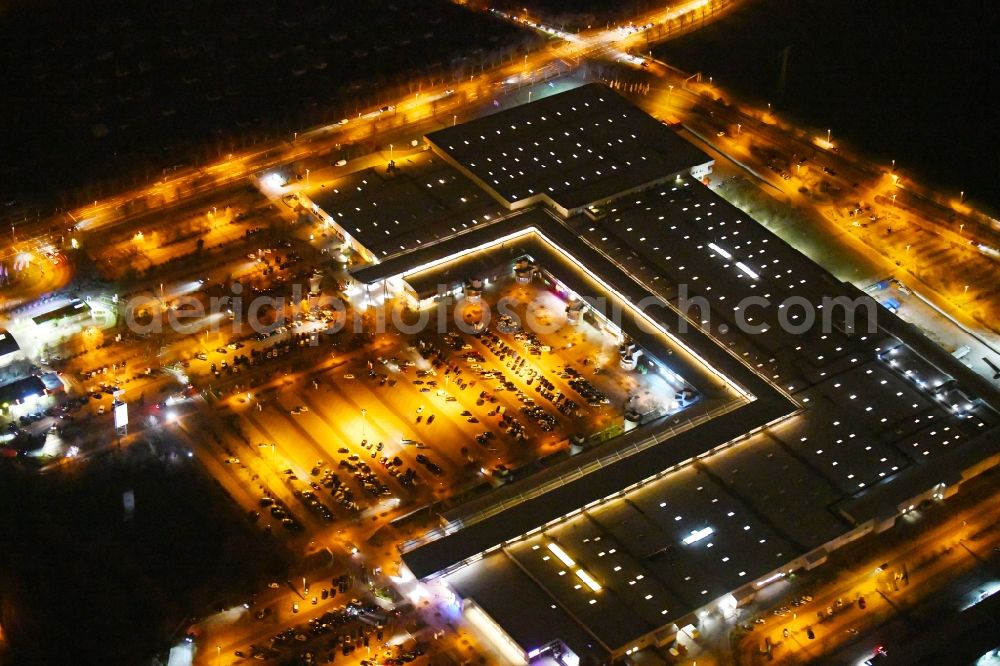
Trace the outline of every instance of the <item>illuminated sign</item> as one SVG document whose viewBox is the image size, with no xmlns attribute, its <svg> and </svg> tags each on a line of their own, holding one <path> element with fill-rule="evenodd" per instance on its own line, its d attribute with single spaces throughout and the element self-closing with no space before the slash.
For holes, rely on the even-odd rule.
<svg viewBox="0 0 1000 666">
<path fill-rule="evenodd" d="M 114 420 L 115 428 L 123 428 L 127 426 L 128 422 L 128 415 L 126 403 L 116 403 L 114 406 Z"/>
</svg>

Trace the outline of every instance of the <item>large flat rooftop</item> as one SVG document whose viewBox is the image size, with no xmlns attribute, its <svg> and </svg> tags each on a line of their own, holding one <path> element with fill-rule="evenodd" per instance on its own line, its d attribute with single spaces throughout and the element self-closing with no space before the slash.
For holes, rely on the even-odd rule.
<svg viewBox="0 0 1000 666">
<path fill-rule="evenodd" d="M 346 175 L 333 186 L 310 194 L 312 200 L 380 260 L 394 254 L 415 249 L 439 239 L 488 222 L 506 212 L 500 204 L 438 156 L 428 151 L 397 159 L 399 170 L 392 173 L 374 167 Z"/>
<path fill-rule="evenodd" d="M 735 497 L 725 484 L 693 466 L 628 493 L 623 499 L 584 512 L 564 522 L 512 544 L 445 578 L 460 594 L 473 596 L 522 645 L 540 645 L 557 634 L 579 655 L 602 656 L 666 624 L 679 621 L 692 610 L 760 576 L 762 566 L 773 569 L 800 553 L 780 529 Z M 520 612 L 513 600 L 532 599 L 545 623 L 542 628 L 518 619 Z M 599 582 L 602 589 L 595 592 L 574 572 L 578 566 Z M 575 563 L 568 567 L 547 546 L 555 542 Z M 685 545 L 693 532 L 711 529 L 710 535 Z"/>
<path fill-rule="evenodd" d="M 687 181 L 649 190 L 615 203 L 599 221 L 584 221 L 578 226 L 582 240 L 617 258 L 622 270 L 652 285 L 665 299 L 678 304 L 683 289 L 689 302 L 702 297 L 710 306 L 706 313 L 691 307 L 706 329 L 802 403 L 806 410 L 802 417 L 773 429 L 770 434 L 817 474 L 849 496 L 890 479 L 907 467 L 929 463 L 937 456 L 997 427 L 997 414 L 985 406 L 958 414 L 936 389 L 952 378 L 939 369 L 951 360 L 945 351 L 937 349 L 938 365 L 909 352 L 895 334 L 899 328 L 894 316 L 847 286 L 699 182 Z M 843 327 L 843 310 L 828 300 L 835 297 L 861 298 L 860 303 L 872 303 L 872 309 L 859 305 L 853 332 Z M 744 311 L 755 332 L 741 332 L 736 307 L 752 298 L 763 299 Z M 817 319 L 809 326 L 801 303 L 807 304 Z M 879 325 L 873 333 L 867 331 L 869 312 Z"/>
<path fill-rule="evenodd" d="M 510 207 L 538 196 L 544 196 L 564 209 L 573 210 L 710 162 L 706 154 L 605 86 L 594 83 L 430 134 L 426 137 L 436 149 L 464 169 Z"/>
</svg>

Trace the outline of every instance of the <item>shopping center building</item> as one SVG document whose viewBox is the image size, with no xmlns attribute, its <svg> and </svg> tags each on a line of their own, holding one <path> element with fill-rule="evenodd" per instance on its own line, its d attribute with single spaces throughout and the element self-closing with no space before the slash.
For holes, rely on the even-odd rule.
<svg viewBox="0 0 1000 666">
<path fill-rule="evenodd" d="M 850 284 L 841 282 L 714 192 L 703 182 L 712 169 L 708 155 L 604 86 L 592 84 L 431 134 L 426 139 L 436 158 L 426 188 L 453 188 L 463 207 L 457 213 L 359 221 L 346 206 L 326 210 L 379 260 L 352 271 L 369 293 L 412 299 L 414 306 L 464 296 L 471 280 L 511 275 L 527 260 L 540 269 L 530 278 L 555 281 L 580 303 L 616 303 L 622 335 L 660 354 L 664 366 L 706 391 L 706 407 L 681 418 L 663 417 L 630 431 L 611 446 L 585 448 L 561 463 L 485 493 L 443 514 L 441 527 L 403 546 L 403 566 L 422 584 L 454 593 L 469 620 L 491 635 L 512 662 L 603 663 L 620 660 L 649 645 L 663 646 L 730 616 L 767 586 L 779 586 L 790 573 L 821 566 L 832 551 L 867 534 L 888 529 L 902 515 L 959 491 L 961 483 L 1000 461 L 1000 398 L 989 384 Z"/>
</svg>

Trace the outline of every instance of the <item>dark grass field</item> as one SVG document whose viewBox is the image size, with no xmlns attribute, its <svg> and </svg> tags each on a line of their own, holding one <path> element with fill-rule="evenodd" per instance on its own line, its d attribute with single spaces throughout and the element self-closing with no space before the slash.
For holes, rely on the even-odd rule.
<svg viewBox="0 0 1000 666">
<path fill-rule="evenodd" d="M 80 664 L 129 665 L 145 663 L 187 627 L 187 617 L 248 600 L 250 593 L 287 569 L 286 551 L 250 525 L 224 493 L 182 452 L 174 456 L 169 445 L 160 444 L 155 451 L 145 445 L 45 475 L 12 466 L 8 459 L 0 467 L 0 620 L 8 646 L 9 664 Z M 122 493 L 131 488 L 135 496 L 135 517 L 125 522 Z"/>
<path fill-rule="evenodd" d="M 655 51 L 657 56 L 682 69 L 711 75 L 723 86 L 762 103 L 771 102 L 776 112 L 790 114 L 808 126 L 832 129 L 833 136 L 847 140 L 866 153 L 888 161 L 895 158 L 897 166 L 954 196 L 964 190 L 967 197 L 1000 211 L 1000 156 L 1000 127 L 996 122 L 995 99 L 1000 98 L 1000 79 L 996 75 L 996 63 L 1000 61 L 1000 43 L 995 39 L 1000 22 L 995 6 L 985 0 L 959 0 L 949 3 L 915 2 L 904 0 L 838 0 L 754 0 L 720 21 L 673 42 L 665 43 Z M 780 84 L 782 53 L 788 47 L 788 63 L 783 90 Z"/>
<path fill-rule="evenodd" d="M 349 3 L 336 0 L 47 0 L 0 2 L 0 124 L 0 203 L 44 197 L 54 192 L 86 196 L 86 185 L 102 181 L 139 185 L 161 176 L 162 169 L 178 163 L 190 164 L 322 122 L 334 121 L 364 105 L 376 103 L 397 86 L 430 77 L 440 80 L 487 63 L 507 49 L 536 41 L 534 34 L 484 13 L 471 11 L 446 0 L 375 0 Z"/>
</svg>

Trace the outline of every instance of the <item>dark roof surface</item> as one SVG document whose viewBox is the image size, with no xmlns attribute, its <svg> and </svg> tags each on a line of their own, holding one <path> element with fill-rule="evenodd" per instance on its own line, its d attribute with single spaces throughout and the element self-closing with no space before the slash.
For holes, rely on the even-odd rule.
<svg viewBox="0 0 1000 666">
<path fill-rule="evenodd" d="M 0 328 L 0 357 L 1 357 L 19 350 L 20 346 L 9 331 L 3 328 Z"/>
<path fill-rule="evenodd" d="M 45 394 L 45 386 L 42 380 L 38 376 L 31 375 L 0 387 L 0 405 L 7 404 L 14 404 L 30 396 L 41 396 Z"/>
<path fill-rule="evenodd" d="M 467 591 L 528 650 L 539 644 L 538 634 L 551 638 L 573 635 L 560 619 L 562 612 L 582 625 L 603 645 L 615 650 L 669 623 L 682 623 L 691 610 L 763 576 L 798 553 L 795 546 L 782 537 L 780 527 L 760 517 L 727 492 L 724 485 L 693 465 L 628 492 L 625 501 L 606 502 L 503 548 L 446 577 L 447 582 L 462 594 Z M 543 594 L 549 601 L 538 614 L 541 626 L 523 627 L 524 620 L 516 616 L 522 599 L 533 595 Z M 600 586 L 599 591 L 582 584 L 577 568 L 587 572 Z M 549 550 L 553 542 L 574 562 L 569 566 Z M 707 537 L 685 544 L 695 530 L 712 528 Z"/>
<path fill-rule="evenodd" d="M 446 238 L 423 244 L 417 248 L 392 255 L 378 263 L 373 263 L 350 269 L 352 276 L 361 282 L 371 284 L 409 272 L 413 268 L 459 253 L 467 253 L 470 249 L 489 242 L 503 235 L 513 233 L 528 227 L 549 224 L 552 220 L 543 210 L 534 208 L 523 211 L 517 211 L 491 222 L 450 234 Z"/>
<path fill-rule="evenodd" d="M 68 317 L 85 314 L 89 313 L 90 309 L 89 305 L 83 301 L 74 299 L 66 305 L 46 313 L 31 318 L 33 322 L 38 325 L 64 317 Z"/>
<path fill-rule="evenodd" d="M 311 193 L 310 198 L 334 220 L 362 243 L 375 257 L 382 259 L 401 251 L 414 250 L 443 237 L 487 223 L 505 212 L 503 206 L 465 175 L 431 152 L 427 152 L 400 158 L 398 171 L 388 174 L 382 169 L 371 168 L 345 175 L 330 187 Z"/>
<path fill-rule="evenodd" d="M 899 505 L 934 488 L 939 483 L 949 487 L 960 482 L 964 471 L 972 468 L 982 459 L 1000 454 L 1000 440 L 995 432 L 985 433 L 971 440 L 964 446 L 953 449 L 938 457 L 933 465 L 921 465 L 908 468 L 891 480 L 871 487 L 858 495 L 840 502 L 837 508 L 859 524 L 874 519 L 882 519 L 896 515 Z"/>
<path fill-rule="evenodd" d="M 473 174 L 509 204 L 538 195 L 546 195 L 564 208 L 575 209 L 709 162 L 712 158 L 604 85 L 594 83 L 427 135 L 430 142 Z"/>
<path fill-rule="evenodd" d="M 464 569 L 449 577 L 448 582 L 461 597 L 474 599 L 511 637 L 528 651 L 540 647 L 557 638 L 563 641 L 579 656 L 592 656 L 602 661 L 610 653 L 595 638 L 536 584 L 521 571 L 513 559 L 502 551 L 491 555 L 479 562 L 477 567 Z"/>
</svg>

